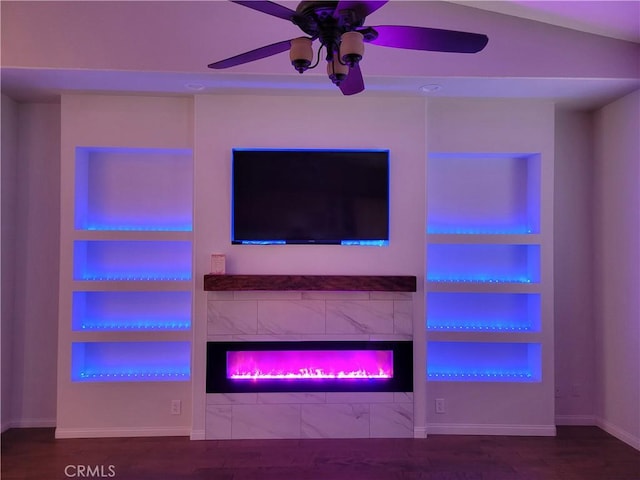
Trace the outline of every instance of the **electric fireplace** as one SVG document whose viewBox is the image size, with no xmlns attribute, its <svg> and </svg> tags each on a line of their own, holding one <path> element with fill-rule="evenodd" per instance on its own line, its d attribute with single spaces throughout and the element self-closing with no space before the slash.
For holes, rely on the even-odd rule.
<svg viewBox="0 0 640 480">
<path fill-rule="evenodd" d="M 269 341 L 265 342 L 207 342 L 207 368 L 206 389 L 207 393 L 289 392 L 413 392 L 412 341 Z"/>
</svg>

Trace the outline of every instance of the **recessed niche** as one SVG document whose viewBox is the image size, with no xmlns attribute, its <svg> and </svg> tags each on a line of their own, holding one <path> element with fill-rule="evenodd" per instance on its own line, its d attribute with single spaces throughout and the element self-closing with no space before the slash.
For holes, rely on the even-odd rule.
<svg viewBox="0 0 640 480">
<path fill-rule="evenodd" d="M 541 345 L 537 343 L 508 343 L 438 342 L 433 341 L 427 343 L 427 377 L 429 381 L 499 382 L 541 382 Z"/>
<path fill-rule="evenodd" d="M 73 297 L 72 330 L 77 331 L 176 331 L 189 330 L 191 326 L 191 292 L 187 291 L 75 291 Z"/>
<path fill-rule="evenodd" d="M 432 292 L 427 294 L 427 329 L 431 331 L 450 331 L 454 332 L 469 331 L 492 332 L 540 332 L 540 294 L 488 293 L 456 293 Z"/>
<path fill-rule="evenodd" d="M 428 233 L 485 234 L 527 234 L 540 232 L 540 155 L 520 153 L 436 153 L 429 155 L 427 183 L 428 204 Z"/>
<path fill-rule="evenodd" d="M 494 283 L 538 283 L 540 276 L 540 247 L 536 245 L 469 244 L 429 244 L 428 249 L 428 280 L 434 282 L 455 282 Z"/>
<path fill-rule="evenodd" d="M 191 280 L 191 270 L 192 248 L 191 242 L 185 241 L 74 241 L 74 280 L 125 280 L 129 281 L 148 280 Z"/>
<path fill-rule="evenodd" d="M 186 381 L 190 379 L 190 342 L 78 342 L 72 344 L 72 369 L 71 374 L 73 382 L 146 382 L 169 381 Z"/>
<path fill-rule="evenodd" d="M 120 148 L 78 147 L 76 151 L 75 228 L 81 230 L 191 231 L 193 222 L 193 172 L 192 151 L 185 149 L 142 149 Z"/>
</svg>

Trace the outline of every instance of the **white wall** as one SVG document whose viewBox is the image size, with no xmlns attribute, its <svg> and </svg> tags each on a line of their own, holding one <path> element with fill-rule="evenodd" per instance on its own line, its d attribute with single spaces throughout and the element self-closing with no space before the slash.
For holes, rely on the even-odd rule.
<svg viewBox="0 0 640 480">
<path fill-rule="evenodd" d="M 557 424 L 594 424 L 594 404 L 595 380 L 593 374 L 597 360 L 593 354 L 595 346 L 595 332 L 593 306 L 593 214 L 592 210 L 593 154 L 593 122 L 591 113 L 582 111 L 557 110 L 555 120 L 554 245 L 555 330 L 556 420 Z"/>
<path fill-rule="evenodd" d="M 6 96 L 2 94 L 1 107 L 1 123 L 2 127 L 1 144 L 1 164 L 0 168 L 1 188 L 1 237 L 0 241 L 1 253 L 0 265 L 1 269 L 1 328 L 0 332 L 1 344 L 1 392 L 0 407 L 2 432 L 11 426 L 14 418 L 12 410 L 12 403 L 11 395 L 13 379 L 13 364 L 12 360 L 13 344 L 13 329 L 15 314 L 15 308 L 14 303 L 15 291 L 13 279 L 16 272 L 15 249 L 17 241 L 16 222 L 17 192 L 18 138 L 18 105 Z"/>
<path fill-rule="evenodd" d="M 424 268 L 425 188 L 424 168 L 425 156 L 425 107 L 424 100 L 392 98 L 342 97 L 244 96 L 200 96 L 196 98 L 195 126 L 196 186 L 196 255 L 195 277 L 200 280 L 209 270 L 211 253 L 227 254 L 227 273 L 336 274 L 417 275 L 420 290 L 414 297 L 414 333 L 420 334 L 424 328 L 423 295 L 421 289 Z M 388 247 L 355 247 L 308 245 L 268 246 L 243 246 L 230 244 L 230 204 L 231 152 L 232 147 L 303 148 L 390 148 L 390 243 Z M 201 339 L 195 346 L 195 363 L 204 365 L 205 326 L 196 321 L 195 339 Z M 204 412 L 204 376 L 194 379 L 195 412 Z M 200 290 L 196 295 L 195 320 L 206 319 L 206 295 Z M 416 350 L 416 369 L 424 368 L 424 351 Z M 205 419 L 195 416 L 194 430 L 202 430 Z M 424 412 L 416 412 L 416 420 L 424 424 Z"/>
<path fill-rule="evenodd" d="M 640 449 L 640 154 L 640 91 L 636 91 L 600 109 L 595 115 L 594 222 L 594 258 L 596 342 L 595 354 L 597 359 L 595 411 L 600 424 L 611 433 Z"/>
<path fill-rule="evenodd" d="M 9 364 L 11 383 L 9 387 L 5 382 L 5 364 L 7 355 L 3 348 L 3 426 L 6 422 L 15 427 L 54 426 L 56 416 L 56 373 L 53 367 L 56 361 L 57 351 L 55 339 L 57 335 L 59 206 L 60 172 L 59 167 L 60 107 L 54 104 L 21 104 L 13 107 L 15 124 L 9 118 L 9 127 L 4 125 L 5 98 L 3 98 L 3 150 L 5 143 L 4 134 L 16 135 L 17 145 L 6 160 L 3 152 L 3 166 L 9 167 L 3 174 L 3 196 L 8 195 L 9 199 L 6 206 L 3 198 L 3 265 L 8 256 L 6 278 L 3 266 L 3 329 L 8 324 L 11 355 Z M 3 331 L 3 347 L 5 346 L 5 331 Z"/>
</svg>

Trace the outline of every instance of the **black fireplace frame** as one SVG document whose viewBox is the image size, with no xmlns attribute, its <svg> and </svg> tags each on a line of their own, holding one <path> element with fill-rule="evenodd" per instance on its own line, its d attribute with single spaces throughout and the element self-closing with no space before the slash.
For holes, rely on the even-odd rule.
<svg viewBox="0 0 640 480">
<path fill-rule="evenodd" d="M 413 341 L 247 341 L 225 342 L 207 341 L 206 393 L 299 392 L 413 392 Z M 248 351 L 250 350 L 393 350 L 393 378 L 383 379 L 311 379 L 240 381 L 226 378 L 227 351 Z"/>
</svg>

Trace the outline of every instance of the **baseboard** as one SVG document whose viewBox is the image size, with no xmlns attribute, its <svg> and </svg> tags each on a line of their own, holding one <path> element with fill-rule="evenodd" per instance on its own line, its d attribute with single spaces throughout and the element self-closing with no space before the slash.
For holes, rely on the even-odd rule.
<svg viewBox="0 0 640 480">
<path fill-rule="evenodd" d="M 640 451 L 640 438 L 636 436 L 614 424 L 606 420 L 596 416 L 595 420 L 595 424 L 603 430 L 625 443 L 636 449 Z"/>
<path fill-rule="evenodd" d="M 490 424 L 433 424 L 426 427 L 427 434 L 432 435 L 439 435 L 443 434 L 450 435 L 490 435 L 513 436 L 556 436 L 556 430 L 555 425 L 512 425 Z"/>
<path fill-rule="evenodd" d="M 190 439 L 193 440 L 205 440 L 206 438 L 206 434 L 205 430 L 192 430 L 190 434 Z"/>
<path fill-rule="evenodd" d="M 63 428 L 57 427 L 55 433 L 55 437 L 59 439 L 72 438 L 93 438 L 116 437 L 148 437 L 171 436 L 185 436 L 189 437 L 191 434 L 191 429 L 184 427 L 168 427 L 164 428 L 160 427 L 118 427 L 96 428 Z"/>
<path fill-rule="evenodd" d="M 556 415 L 555 420 L 556 425 L 563 426 L 593 426 L 597 425 L 595 415 Z"/>
<path fill-rule="evenodd" d="M 15 420 L 10 420 L 3 423 L 1 428 L 2 432 L 4 432 L 12 428 L 54 428 L 56 425 L 56 419 L 21 419 Z"/>
<path fill-rule="evenodd" d="M 418 439 L 418 438 L 422 439 L 427 437 L 427 427 L 414 427 L 414 438 Z"/>
</svg>

